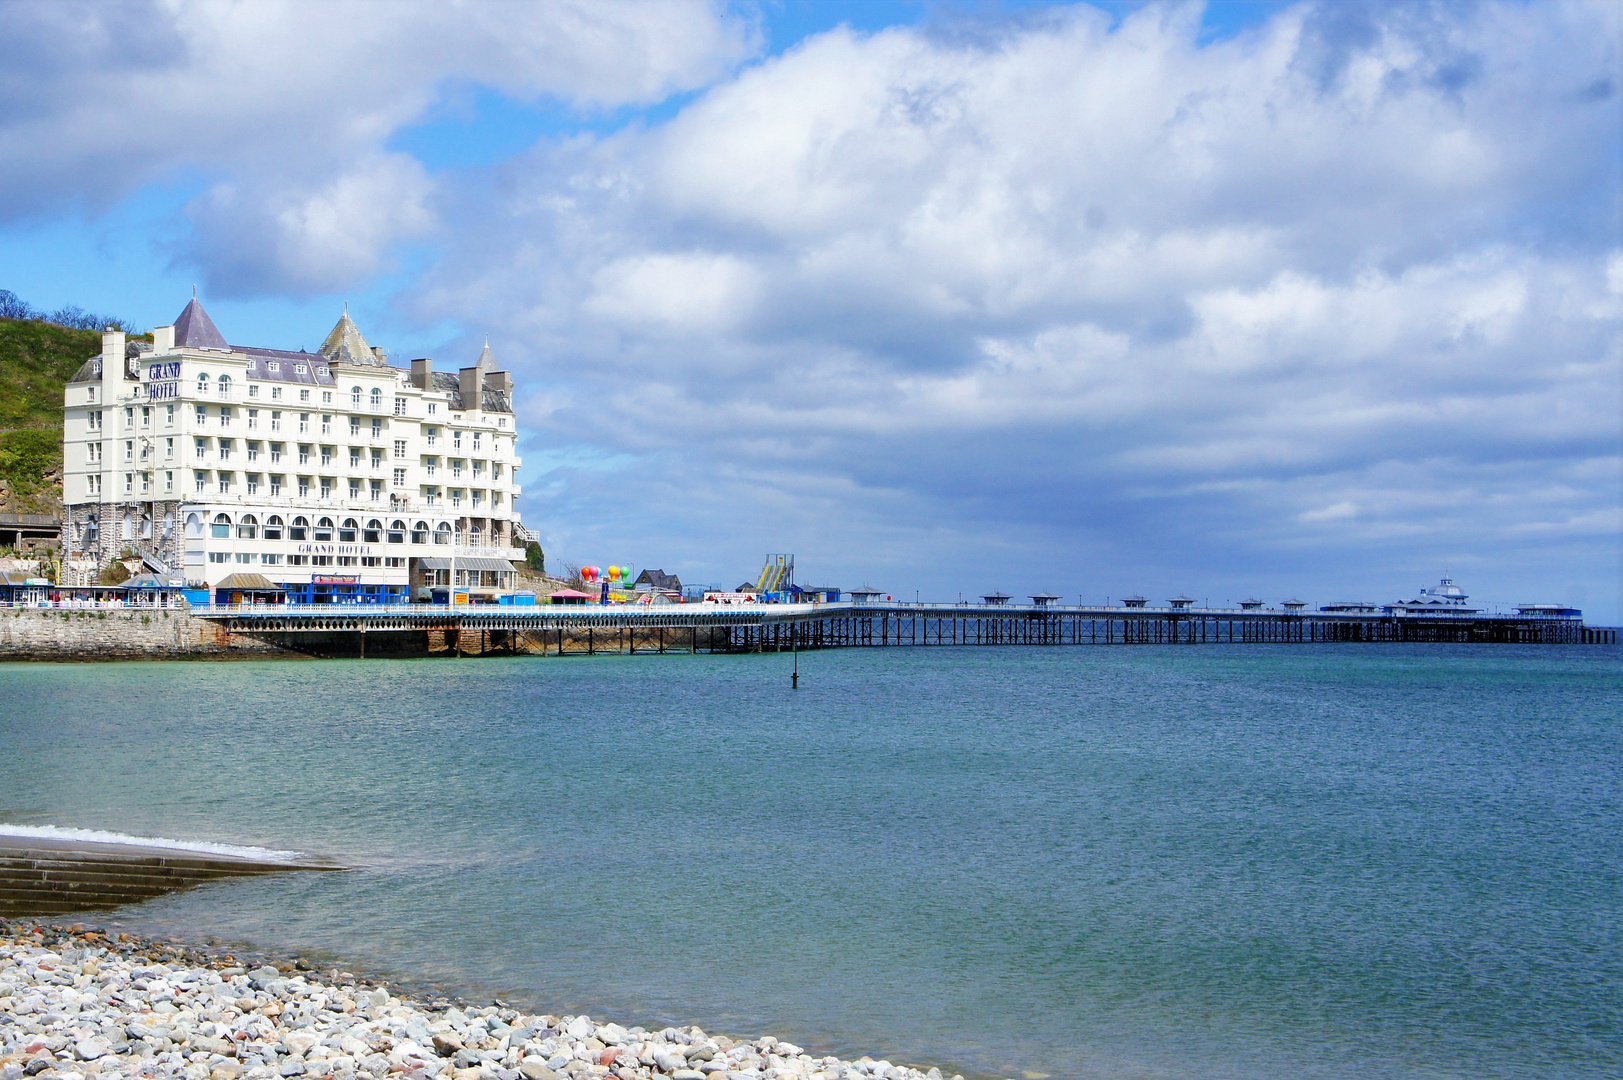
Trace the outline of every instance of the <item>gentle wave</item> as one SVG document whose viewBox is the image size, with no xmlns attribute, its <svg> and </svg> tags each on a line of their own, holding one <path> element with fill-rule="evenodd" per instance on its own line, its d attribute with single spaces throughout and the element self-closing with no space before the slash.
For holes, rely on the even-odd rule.
<svg viewBox="0 0 1623 1080">
<path fill-rule="evenodd" d="M 305 857 L 304 852 L 156 837 L 135 836 L 111 831 L 51 826 L 19 826 L 0 822 L 0 836 L 5 836 L 121 844 L 188 851 L 270 861 L 292 861 Z"/>
</svg>

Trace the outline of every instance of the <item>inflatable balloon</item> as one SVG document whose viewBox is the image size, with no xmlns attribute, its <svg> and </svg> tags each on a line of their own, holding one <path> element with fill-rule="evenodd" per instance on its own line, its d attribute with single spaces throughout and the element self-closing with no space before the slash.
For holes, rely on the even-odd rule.
<svg viewBox="0 0 1623 1080">
<path fill-rule="evenodd" d="M 620 568 L 616 565 L 610 565 L 608 568 L 608 578 L 611 582 L 620 576 Z"/>
<path fill-rule="evenodd" d="M 598 572 L 598 568 L 593 566 L 586 566 L 581 568 L 581 576 L 583 581 L 590 582 L 596 578 Z"/>
</svg>

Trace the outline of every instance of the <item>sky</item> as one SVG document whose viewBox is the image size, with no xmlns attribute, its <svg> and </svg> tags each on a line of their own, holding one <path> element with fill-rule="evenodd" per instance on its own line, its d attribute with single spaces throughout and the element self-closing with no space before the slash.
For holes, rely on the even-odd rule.
<svg viewBox="0 0 1623 1080">
<path fill-rule="evenodd" d="M 1049 591 L 1091 604 L 1125 596 L 1395 601 L 1448 574 L 1484 605 L 1563 601 L 1615 626 L 1623 608 L 1623 7 L 1607 3 L 1002 3 L 662 0 L 490 4 L 0 2 L 0 286 L 44 309 L 71 303 L 147 327 L 172 323 L 194 287 L 229 341 L 314 349 L 347 303 L 366 335 L 400 361 L 470 364 L 486 338 L 518 382 L 524 516 L 555 566 L 622 563 L 727 587 L 755 577 L 767 552 L 795 553 L 802 583 L 877 587 L 903 600 Z"/>
</svg>

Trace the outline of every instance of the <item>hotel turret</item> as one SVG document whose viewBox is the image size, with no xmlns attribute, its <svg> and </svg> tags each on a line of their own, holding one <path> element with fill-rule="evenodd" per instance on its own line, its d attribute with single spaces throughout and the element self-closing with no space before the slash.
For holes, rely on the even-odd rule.
<svg viewBox="0 0 1623 1080">
<path fill-rule="evenodd" d="M 346 311 L 316 353 L 230 345 L 194 296 L 173 326 L 157 327 L 151 345 L 106 331 L 101 354 L 86 361 L 65 388 L 63 554 L 65 584 L 89 584 L 114 559 L 135 554 L 159 575 L 208 591 L 217 603 L 265 596 L 305 603 L 403 602 L 457 586 L 476 593 L 508 590 L 529 537 L 514 505 L 519 493 L 512 375 L 497 368 L 488 345 L 471 366 L 437 373 L 431 359 L 412 360 L 409 368 L 390 366 L 382 349 L 370 346 Z"/>
</svg>

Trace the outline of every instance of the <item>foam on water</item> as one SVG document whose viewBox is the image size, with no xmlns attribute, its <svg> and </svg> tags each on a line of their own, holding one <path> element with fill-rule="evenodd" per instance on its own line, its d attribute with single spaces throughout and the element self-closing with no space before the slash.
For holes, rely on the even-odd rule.
<svg viewBox="0 0 1623 1080">
<path fill-rule="evenodd" d="M 134 836 L 113 831 L 53 826 L 21 826 L 0 822 L 0 836 L 102 843 L 169 849 L 276 862 L 290 862 L 306 857 L 304 852 L 158 837 Z"/>
</svg>

